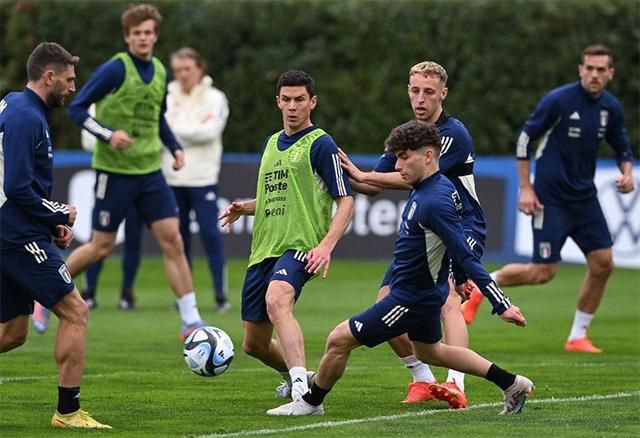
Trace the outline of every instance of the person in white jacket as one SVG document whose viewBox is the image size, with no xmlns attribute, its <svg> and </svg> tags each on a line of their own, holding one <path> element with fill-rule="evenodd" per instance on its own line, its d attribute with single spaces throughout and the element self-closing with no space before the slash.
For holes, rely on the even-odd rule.
<svg viewBox="0 0 640 438">
<path fill-rule="evenodd" d="M 186 165 L 177 173 L 172 166 L 173 159 L 170 153 L 163 155 L 163 173 L 169 185 L 173 190 L 179 207 L 180 229 L 184 243 L 187 257 L 191 265 L 191 234 L 190 230 L 191 212 L 193 211 L 197 222 L 213 280 L 217 310 L 225 311 L 231 308 L 227 300 L 225 260 L 218 223 L 218 207 L 217 203 L 218 183 L 223 145 L 222 136 L 227 120 L 229 112 L 228 102 L 224 93 L 214 87 L 212 78 L 206 74 L 206 63 L 198 52 L 191 48 L 181 48 L 171 55 L 171 68 L 174 79 L 168 86 L 166 119 L 171 129 L 183 146 Z"/>
</svg>

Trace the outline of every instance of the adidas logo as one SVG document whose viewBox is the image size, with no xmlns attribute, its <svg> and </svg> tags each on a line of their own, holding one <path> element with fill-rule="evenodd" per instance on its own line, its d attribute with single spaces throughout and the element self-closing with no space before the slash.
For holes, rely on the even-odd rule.
<svg viewBox="0 0 640 438">
<path fill-rule="evenodd" d="M 355 325 L 357 331 L 360 332 L 363 326 L 363 323 L 359 321 L 355 320 L 357 321 L 354 321 L 354 325 Z"/>
<path fill-rule="evenodd" d="M 580 116 L 578 112 L 576 111 L 575 111 L 570 115 L 569 119 L 572 120 L 580 120 Z"/>
<path fill-rule="evenodd" d="M 288 271 L 287 273 L 286 269 L 282 269 L 278 271 L 276 271 L 276 274 L 287 276 L 288 276 Z"/>
<path fill-rule="evenodd" d="M 298 377 L 299 378 L 297 378 L 292 382 L 295 383 L 302 383 L 302 379 Z"/>
</svg>

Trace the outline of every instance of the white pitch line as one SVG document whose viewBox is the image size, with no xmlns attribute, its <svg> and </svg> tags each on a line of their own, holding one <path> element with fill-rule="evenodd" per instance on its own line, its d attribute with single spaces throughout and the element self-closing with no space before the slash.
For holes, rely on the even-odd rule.
<svg viewBox="0 0 640 438">
<path fill-rule="evenodd" d="M 449 413 L 462 413 L 469 410 L 475 410 L 489 408 L 502 407 L 503 403 L 484 403 L 473 405 L 463 410 L 444 409 L 428 410 L 392 415 L 358 418 L 349 420 L 333 421 L 327 421 L 311 424 L 274 429 L 245 430 L 236 432 L 202 435 L 195 438 L 220 438 L 233 437 L 277 434 L 293 432 L 298 432 L 312 429 L 331 428 L 371 422 L 390 421 L 407 418 Z M 595 394 L 587 396 L 559 398 L 533 399 L 528 400 L 526 404 L 551 404 L 571 402 L 583 402 L 625 398 L 640 396 L 640 391 L 633 391 L 631 392 L 622 392 L 611 394 Z"/>
<path fill-rule="evenodd" d="M 524 367 L 531 368 L 541 368 L 561 366 L 568 368 L 581 368 L 600 367 L 623 366 L 631 366 L 640 367 L 640 362 L 633 361 L 611 362 L 613 363 L 601 362 L 580 362 L 572 363 L 552 362 L 528 363 L 508 363 L 511 368 L 520 368 Z M 93 374 L 86 374 L 82 378 L 104 378 L 143 374 L 146 375 L 159 374 L 166 375 L 161 372 L 139 371 L 122 371 L 120 372 Z M 26 376 L 0 377 L 0 384 L 24 381 L 36 381 L 52 379 L 57 379 L 57 375 L 40 375 L 38 376 Z M 248 373 L 268 373 L 268 370 L 264 368 L 233 368 L 233 372 Z M 372 371 L 372 366 L 356 366 L 347 367 L 347 371 Z M 403 369 L 403 365 L 384 365 L 375 367 L 376 370 Z"/>
</svg>

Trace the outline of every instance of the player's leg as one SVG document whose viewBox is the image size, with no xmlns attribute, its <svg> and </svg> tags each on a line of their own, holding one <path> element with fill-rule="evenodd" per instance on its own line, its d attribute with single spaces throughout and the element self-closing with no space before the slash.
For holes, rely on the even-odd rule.
<svg viewBox="0 0 640 438">
<path fill-rule="evenodd" d="M 598 308 L 605 291 L 607 282 L 614 268 L 613 257 L 611 247 L 613 243 L 610 237 L 610 233 L 597 198 L 595 198 L 574 206 L 575 210 L 574 219 L 576 223 L 575 231 L 570 235 L 586 256 L 587 264 L 587 271 L 579 292 L 578 300 L 571 331 L 565 346 L 565 351 L 576 351 L 594 353 L 600 353 L 602 350 L 594 346 L 587 336 L 587 331 Z"/>
<path fill-rule="evenodd" d="M 276 339 L 272 338 L 273 332 L 273 325 L 268 321 L 243 321 L 244 333 L 242 347 L 245 353 L 261 361 L 281 374 L 288 376 L 288 369 L 286 365 L 281 347 Z"/>
<path fill-rule="evenodd" d="M 534 389 L 533 383 L 525 377 L 512 374 L 506 371 L 469 349 L 447 345 L 440 342 L 430 343 L 414 340 L 413 345 L 414 350 L 420 359 L 434 365 L 458 369 L 462 372 L 484 378 L 500 387 L 504 395 L 505 405 L 501 414 L 508 415 L 520 413 L 526 400 L 532 393 Z M 437 397 L 448 401 L 450 392 L 448 388 L 436 384 L 432 390 Z"/>
<path fill-rule="evenodd" d="M 430 393 L 430 385 L 436 381 L 435 377 L 428 365 L 422 362 L 415 356 L 408 335 L 404 334 L 388 341 L 389 345 L 397 356 L 402 362 L 412 375 L 413 381 L 408 384 L 407 389 L 407 394 L 402 403 L 409 404 L 418 403 L 435 399 Z M 377 303 L 386 297 L 389 293 L 389 285 L 391 281 L 391 266 L 390 264 L 383 278 L 377 297 Z"/>
<path fill-rule="evenodd" d="M 218 225 L 217 219 L 219 212 L 217 202 L 217 184 L 212 186 L 200 187 L 191 189 L 192 197 L 192 204 L 196 214 L 196 218 L 199 225 L 201 239 L 207 256 L 208 267 L 212 277 L 215 293 L 216 309 L 220 312 L 224 312 L 230 309 L 227 296 L 226 271 L 226 263 L 223 248 L 222 237 Z"/>
<path fill-rule="evenodd" d="M 144 221 L 149 224 L 151 229 L 162 250 L 165 268 L 165 274 L 176 297 L 183 324 L 180 335 L 183 340 L 194 330 L 204 325 L 199 313 L 192 281 L 191 271 L 184 252 L 184 244 L 180 233 L 177 206 L 174 194 L 167 184 L 161 172 L 157 171 L 144 177 L 140 184 L 141 188 L 139 195 L 134 201 L 137 208 Z"/>
<path fill-rule="evenodd" d="M 122 265 L 123 276 L 121 290 L 121 294 L 118 307 L 123 310 L 131 310 L 135 309 L 134 286 L 135 280 L 139 267 L 141 259 L 141 251 L 144 222 L 136 207 L 132 206 L 128 211 L 125 222 L 125 238 Z"/>
<path fill-rule="evenodd" d="M 28 333 L 29 321 L 29 315 L 18 315 L 5 322 L 0 322 L 0 353 L 4 353 L 23 345 L 26 341 Z M 3 307 L 5 304 L 3 300 Z"/>
<path fill-rule="evenodd" d="M 446 301 L 441 310 L 441 319 L 445 329 L 444 342 L 449 345 L 467 348 L 469 344 L 467 327 L 461 311 L 461 299 L 455 290 L 453 282 L 450 279 L 450 290 Z M 452 400 L 451 407 L 456 408 L 465 408 L 467 405 L 467 400 L 464 392 L 465 388 L 464 383 L 465 374 L 457 369 L 449 369 L 445 383 L 442 384 L 450 389 L 452 394 L 455 395 L 455 400 Z"/>
<path fill-rule="evenodd" d="M 99 277 L 103 267 L 103 261 L 98 261 L 92 265 L 87 268 L 84 273 L 85 282 L 85 286 L 81 294 L 82 297 L 88 305 L 89 309 L 93 309 L 97 307 L 96 295 L 97 293 L 97 286 L 99 279 Z"/>
<path fill-rule="evenodd" d="M 85 271 L 90 266 L 106 258 L 113 250 L 115 246 L 116 232 L 106 232 L 100 231 L 93 229 L 91 240 L 75 249 L 69 256 L 66 261 L 69 270 L 74 277 Z"/>
<path fill-rule="evenodd" d="M 184 250 L 187 261 L 192 270 L 192 261 L 190 221 L 190 213 L 192 209 L 192 205 L 189 192 L 190 188 L 186 187 L 170 187 L 175 197 L 178 208 L 179 229 L 183 242 Z"/>
</svg>

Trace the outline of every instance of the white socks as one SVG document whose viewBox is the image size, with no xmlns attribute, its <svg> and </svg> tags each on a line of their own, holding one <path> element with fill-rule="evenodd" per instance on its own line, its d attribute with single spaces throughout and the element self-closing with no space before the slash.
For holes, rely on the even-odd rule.
<svg viewBox="0 0 640 438">
<path fill-rule="evenodd" d="M 589 326 L 595 314 L 591 314 L 576 310 L 574 319 L 570 334 L 568 340 L 574 340 L 586 337 L 586 333 Z"/>
<path fill-rule="evenodd" d="M 420 381 L 423 382 L 433 382 L 436 380 L 429 367 L 425 364 L 418 360 L 415 355 L 411 355 L 403 358 L 400 358 L 402 361 L 412 374 L 414 382 Z"/>
<path fill-rule="evenodd" d="M 190 292 L 177 300 L 178 306 L 180 313 L 182 319 L 185 324 L 193 324 L 201 320 L 201 316 L 200 316 L 196 301 L 196 297 L 194 292 Z"/>
<path fill-rule="evenodd" d="M 289 370 L 289 374 L 291 382 L 291 392 L 292 400 L 294 401 L 298 400 L 309 390 L 307 378 L 307 371 L 305 367 L 293 367 Z"/>
<path fill-rule="evenodd" d="M 454 382 L 460 390 L 460 391 L 464 392 L 464 380 L 465 374 L 455 370 L 451 369 L 449 369 L 448 374 L 446 381 L 449 382 Z"/>
</svg>

